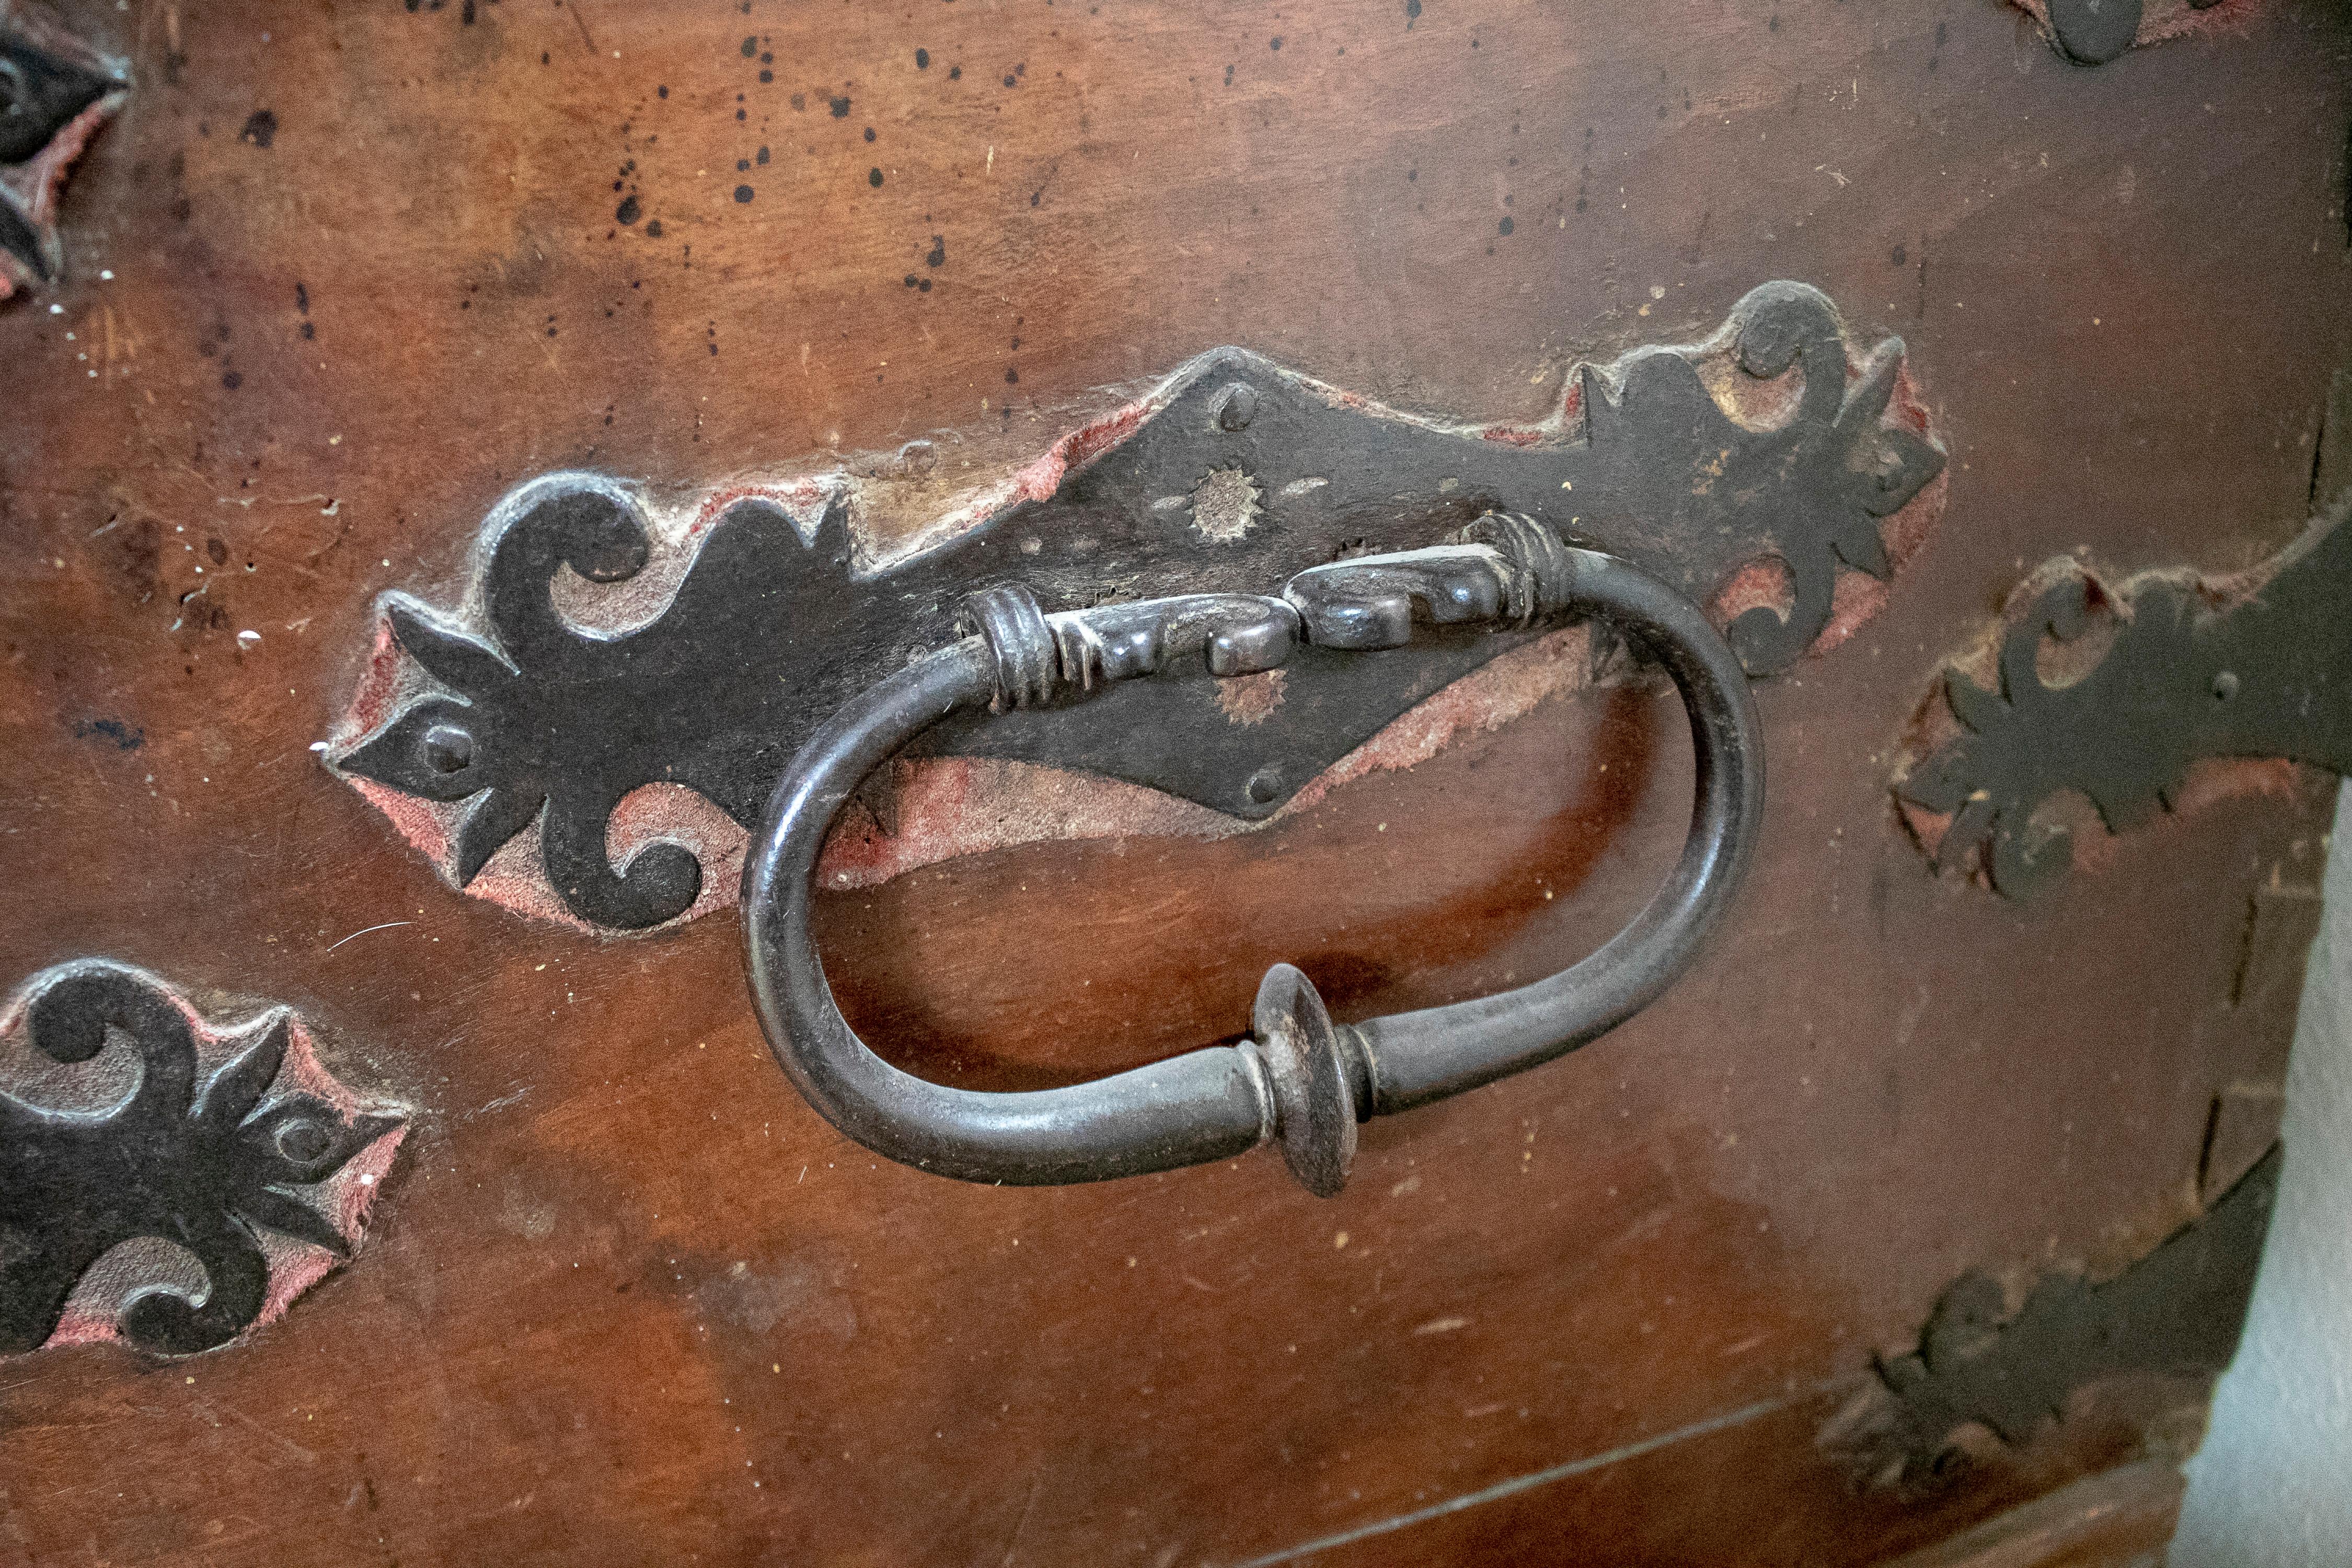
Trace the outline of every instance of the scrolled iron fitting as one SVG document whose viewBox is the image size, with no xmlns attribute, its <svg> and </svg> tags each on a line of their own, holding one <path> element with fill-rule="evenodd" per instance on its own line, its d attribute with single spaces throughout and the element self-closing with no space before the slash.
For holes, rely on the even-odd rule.
<svg viewBox="0 0 2352 1568">
<path fill-rule="evenodd" d="M 768 804 L 743 874 L 748 975 L 762 1030 L 784 1071 L 809 1102 L 850 1138 L 898 1162 L 963 1181 L 1051 1185 L 1113 1178 L 1224 1160 L 1272 1141 L 1309 1191 L 1329 1196 L 1344 1184 L 1360 1121 L 1429 1103 L 1537 1066 L 1597 1038 L 1654 1001 L 1687 968 L 1733 899 L 1761 822 L 1764 784 L 1759 726 L 1740 664 L 1699 609 L 1663 583 L 1617 558 L 1564 545 L 1530 520 L 1490 513 L 1451 546 L 1347 560 L 1298 574 L 1278 596 L 1199 595 L 1048 615 L 1020 587 L 992 588 L 971 606 L 982 633 L 920 658 L 841 708 L 800 750 Z M 1219 677 L 1276 668 L 1300 641 L 1345 649 L 1399 646 L 1422 624 L 1521 625 L 1569 612 L 1601 618 L 1663 666 L 1681 693 L 1694 739 L 1696 798 L 1678 863 L 1645 907 L 1603 947 L 1551 977 L 1481 999 L 1347 1025 L 1335 1023 L 1304 973 L 1277 964 L 1260 985 L 1250 1037 L 1075 1086 L 1023 1092 L 971 1091 L 929 1082 L 884 1062 L 848 1026 L 833 996 L 809 928 L 815 869 L 831 822 L 863 778 L 922 731 L 959 709 L 1008 709 L 1070 700 L 1197 656 Z"/>
</svg>

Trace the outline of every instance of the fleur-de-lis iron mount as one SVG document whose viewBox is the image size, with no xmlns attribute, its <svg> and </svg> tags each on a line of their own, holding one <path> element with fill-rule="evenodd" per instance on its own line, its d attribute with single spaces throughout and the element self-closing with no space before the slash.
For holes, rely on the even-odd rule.
<svg viewBox="0 0 2352 1568">
<path fill-rule="evenodd" d="M 1234 348 L 1202 356 L 1142 399 L 1067 437 L 1000 493 L 961 509 L 975 521 L 936 547 L 876 571 L 860 564 L 853 535 L 865 493 L 848 468 L 779 483 L 716 513 L 667 608 L 633 631 L 597 636 L 566 619 L 550 586 L 566 568 L 596 584 L 620 584 L 646 570 L 655 537 L 635 491 L 595 475 L 557 474 L 524 485 L 497 508 L 481 535 L 477 618 L 464 623 L 397 592 L 381 601 L 388 635 L 416 666 L 392 699 L 363 693 L 328 759 L 351 778 L 449 809 L 446 871 L 461 888 L 506 844 L 535 823 L 547 885 L 575 917 L 608 929 L 640 930 L 679 917 L 697 900 L 703 868 L 683 845 L 656 841 L 616 868 L 606 833 L 616 804 L 647 783 L 687 784 L 748 828 L 802 740 L 848 698 L 957 631 L 957 608 L 972 592 L 1017 577 L 1052 611 L 1182 594 L 1247 592 L 1347 554 L 1434 545 L 1488 510 L 1525 514 L 1570 542 L 1630 559 L 1715 611 L 1751 674 L 1777 672 L 1871 607 L 1843 582 L 1884 583 L 1934 510 L 1892 521 L 1941 473 L 1945 458 L 1904 384 L 1904 343 L 1891 337 L 1852 354 L 1835 309 L 1813 288 L 1778 281 L 1753 289 L 1706 343 L 1635 351 L 1606 369 L 1580 366 L 1554 416 L 1537 426 L 1461 426 L 1397 414 Z M 1370 660 L 1302 649 L 1278 707 L 1237 724 L 1200 671 L 1134 682 L 1089 704 L 941 724 L 919 742 L 934 754 L 1015 758 L 1145 784 L 1250 822 L 1268 816 L 1333 763 L 1424 698 L 1537 634 L 1464 628 Z"/>
<path fill-rule="evenodd" d="M 21 1032 L 33 1055 L 55 1064 L 88 1064 L 112 1049 L 133 1083 L 106 1105 L 62 1109 L 0 1091 L 0 1354 L 27 1352 L 53 1342 L 118 1337 L 152 1352 L 178 1355 L 215 1349 L 244 1332 L 356 1247 L 366 1208 L 407 1124 L 404 1108 L 362 1104 L 325 1072 L 299 1018 L 281 1006 L 229 1031 L 216 1030 L 154 975 L 116 963 L 83 959 L 37 974 L 0 1021 L 0 1034 Z M 121 1278 L 110 1282 L 119 1305 L 110 1317 L 76 1305 L 78 1291 L 121 1245 L 148 1238 L 177 1245 L 202 1267 L 202 1286 Z"/>
<path fill-rule="evenodd" d="M 2352 773 L 2352 513 L 2348 496 L 2281 552 L 2251 571 L 2221 580 L 2181 569 L 2141 573 L 2113 586 L 2071 556 L 2047 563 L 2011 593 L 1990 687 L 1959 667 L 1948 667 L 1922 711 L 1921 742 L 1897 773 L 1897 796 L 1928 815 L 1910 816 L 1938 868 L 1979 870 L 2002 893 L 2022 898 L 2048 885 L 2073 862 L 2070 831 L 2044 818 L 2043 807 L 2068 790 L 2085 795 L 2110 831 L 2122 832 L 2174 805 L 2196 760 L 2280 758 Z M 2053 681 L 2043 673 L 2044 657 L 2079 666 L 2069 653 L 2104 632 L 2112 641 L 2084 668 Z"/>
<path fill-rule="evenodd" d="M 2024 1445 L 2044 1422 L 2063 1420 L 2073 1394 L 2105 1379 L 2134 1374 L 2217 1377 L 2236 1352 L 2277 1193 L 2282 1151 L 2275 1144 L 2207 1209 L 2114 1277 L 2095 1281 L 2077 1272 L 2045 1272 L 2013 1310 L 2000 1280 L 1973 1269 L 1948 1287 L 1938 1300 L 1914 1350 L 1878 1360 L 1876 1384 L 1833 1419 L 1822 1436 L 1826 1447 L 1851 1458 L 1864 1476 L 1878 1484 L 1927 1490 L 1950 1479 L 1963 1427 L 1980 1426 L 2008 1446 Z"/>
</svg>

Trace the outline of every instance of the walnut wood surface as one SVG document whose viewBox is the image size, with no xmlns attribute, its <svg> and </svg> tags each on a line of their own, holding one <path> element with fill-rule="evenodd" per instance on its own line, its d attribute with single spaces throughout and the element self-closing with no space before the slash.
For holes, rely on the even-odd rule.
<svg viewBox="0 0 2352 1568">
<path fill-rule="evenodd" d="M 1928 876 L 1890 809 L 1886 767 L 1923 681 L 2032 561 L 2079 544 L 2116 566 L 2249 564 L 2299 527 L 2329 374 L 2352 353 L 2344 211 L 2347 19 L 2330 7 L 2250 6 L 2233 27 L 2077 69 L 2001 5 L 1206 5 L 227 4 L 69 10 L 137 79 L 66 195 L 67 285 L 0 310 L 17 397 L 0 451 L 0 843 L 6 976 L 100 952 L 167 973 L 201 999 L 268 996 L 300 1009 L 341 1076 L 421 1107 L 362 1255 L 245 1345 L 179 1363 L 96 1344 L 0 1368 L 0 1563 L 1236 1564 L 1330 1541 L 1314 1563 L 1877 1563 L 2079 1477 L 2193 1442 L 2205 1392 L 2193 1383 L 2090 1390 L 2022 1451 L 1992 1448 L 1931 1492 L 1867 1489 L 1819 1435 L 1961 1272 L 2126 1261 L 2186 1215 L 2215 1093 L 2279 1076 L 2292 1008 L 2231 1010 L 2252 890 L 2316 882 L 2327 791 L 2241 769 L 2203 809 L 2133 834 L 2032 906 Z M 1349 1192 L 1308 1200 L 1271 1158 L 1082 1190 L 980 1190 L 877 1163 L 795 1099 L 751 1024 L 731 914 L 644 940 L 600 940 L 457 896 L 309 752 L 352 687 L 375 593 L 456 583 L 483 510 L 517 479 L 569 464 L 694 490 L 962 426 L 1042 449 L 1060 404 L 1232 341 L 1400 405 L 1534 417 L 1570 362 L 1707 330 L 1750 285 L 1781 276 L 1823 287 L 1862 331 L 1900 331 L 1952 451 L 1946 523 L 1878 622 L 1759 694 L 1771 747 L 1771 823 L 1734 929 L 1663 1004 L 1562 1063 L 1365 1131 Z M 1689 765 L 1669 710 L 1643 687 L 1594 689 L 1253 836 L 1040 846 L 947 863 L 831 902 L 822 934 L 854 1022 L 915 1068 L 972 1083 L 1058 1082 L 1239 1032 L 1265 963 L 1300 963 L 1343 1016 L 1466 995 L 1563 964 L 1613 930 L 1672 855 Z"/>
<path fill-rule="evenodd" d="M 1936 1545 L 1907 1555 L 1886 1568 L 2149 1568 L 2161 1563 L 2180 1510 L 2185 1482 L 2178 1466 L 2154 1459 L 2124 1466 L 2078 1481 Z"/>
</svg>

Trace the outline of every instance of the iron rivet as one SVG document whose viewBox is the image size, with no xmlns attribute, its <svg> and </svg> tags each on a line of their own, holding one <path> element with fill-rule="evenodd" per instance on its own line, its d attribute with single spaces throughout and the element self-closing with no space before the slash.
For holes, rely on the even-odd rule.
<svg viewBox="0 0 2352 1568">
<path fill-rule="evenodd" d="M 286 1159 L 297 1164 L 306 1165 L 322 1158 L 331 1151 L 333 1140 L 330 1132 L 317 1122 L 306 1117 L 297 1117 L 281 1126 L 275 1136 L 278 1152 Z"/>
<path fill-rule="evenodd" d="M 1217 405 L 1217 422 L 1224 431 L 1237 433 L 1248 428 L 1257 410 L 1258 395 L 1255 388 L 1244 383 L 1233 383 L 1223 389 Z"/>
<path fill-rule="evenodd" d="M 2216 675 L 2212 682 L 2211 690 L 2216 700 L 2226 702 L 2236 697 L 2240 685 L 2239 679 L 2232 671 L 2223 670 Z"/>
<path fill-rule="evenodd" d="M 1251 776 L 1245 785 L 1246 794 L 1254 804 L 1264 805 L 1272 801 L 1280 794 L 1281 777 L 1279 769 L 1269 766 L 1259 770 Z"/>
<path fill-rule="evenodd" d="M 433 771 L 445 774 L 456 773 L 467 766 L 473 759 L 474 738 L 463 729 L 453 725 L 440 724 L 427 728 L 422 742 L 423 759 Z"/>
</svg>

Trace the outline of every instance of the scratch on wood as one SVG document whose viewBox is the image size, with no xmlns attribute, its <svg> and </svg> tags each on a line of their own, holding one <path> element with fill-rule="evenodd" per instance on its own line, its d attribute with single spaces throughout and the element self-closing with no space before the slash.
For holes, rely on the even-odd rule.
<svg viewBox="0 0 2352 1568">
<path fill-rule="evenodd" d="M 1635 1442 L 1533 1473 L 1514 1478 L 1438 1503 L 1247 1561 L 1237 1568 L 1276 1568 L 1313 1555 L 1636 1458 L 1679 1443 L 1739 1426 L 1836 1387 L 1850 1385 L 1854 1380 L 1847 1376 L 1776 1399 L 1759 1402 Z"/>
<path fill-rule="evenodd" d="M 1042 1483 L 1042 1474 L 1034 1477 L 1003 1559 L 1002 1568 L 1012 1568 L 1020 1539 L 1029 1520 Z"/>
</svg>

